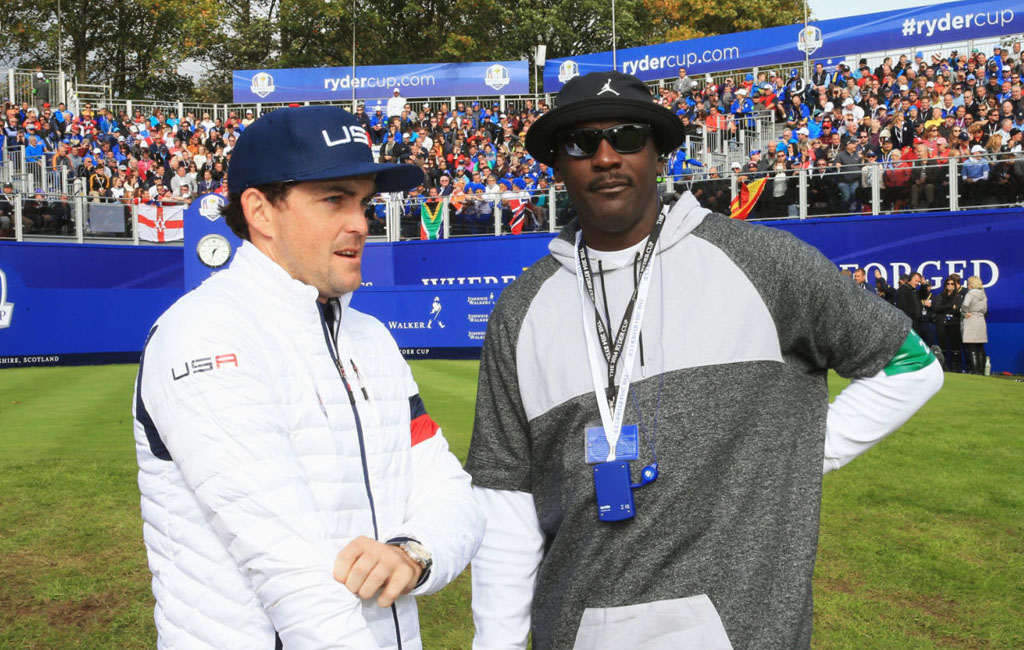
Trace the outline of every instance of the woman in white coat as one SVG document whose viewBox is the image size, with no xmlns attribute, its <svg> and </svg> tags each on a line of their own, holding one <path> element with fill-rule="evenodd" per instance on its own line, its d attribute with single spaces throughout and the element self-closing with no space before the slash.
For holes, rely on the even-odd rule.
<svg viewBox="0 0 1024 650">
<path fill-rule="evenodd" d="M 970 276 L 967 281 L 968 291 L 961 305 L 963 334 L 963 341 L 970 366 L 970 374 L 984 374 L 986 355 L 984 345 L 987 341 L 986 315 L 987 311 L 987 297 L 984 291 L 982 283 L 978 276 Z"/>
</svg>

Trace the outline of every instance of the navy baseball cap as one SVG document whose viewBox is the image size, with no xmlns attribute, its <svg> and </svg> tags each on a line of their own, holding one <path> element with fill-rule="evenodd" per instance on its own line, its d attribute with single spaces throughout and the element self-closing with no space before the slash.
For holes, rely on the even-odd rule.
<svg viewBox="0 0 1024 650">
<path fill-rule="evenodd" d="M 420 184 L 423 179 L 423 171 L 416 165 L 375 163 L 369 137 L 365 129 L 351 113 L 337 106 L 321 105 L 282 108 L 263 115 L 244 130 L 238 138 L 231 155 L 229 188 L 232 194 L 269 183 L 314 181 L 374 174 L 378 192 L 389 192 L 405 190 Z"/>
</svg>

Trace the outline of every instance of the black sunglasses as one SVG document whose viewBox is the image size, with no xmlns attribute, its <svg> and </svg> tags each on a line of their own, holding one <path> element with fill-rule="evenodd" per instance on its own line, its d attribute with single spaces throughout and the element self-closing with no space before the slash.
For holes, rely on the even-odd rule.
<svg viewBox="0 0 1024 650">
<path fill-rule="evenodd" d="M 560 140 L 567 155 L 571 157 L 580 159 L 592 157 L 597 151 L 602 140 L 607 139 L 617 153 L 624 154 L 630 154 L 638 152 L 644 148 L 651 133 L 651 126 L 646 124 L 631 123 L 618 125 L 604 129 L 597 129 L 585 128 L 571 130 L 560 135 Z"/>
</svg>

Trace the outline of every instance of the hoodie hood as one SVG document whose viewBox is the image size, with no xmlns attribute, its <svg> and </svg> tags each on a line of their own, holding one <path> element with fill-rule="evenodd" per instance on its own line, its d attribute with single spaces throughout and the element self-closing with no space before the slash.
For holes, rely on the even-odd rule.
<svg viewBox="0 0 1024 650">
<path fill-rule="evenodd" d="M 685 192 L 672 206 L 662 206 L 668 213 L 659 240 L 658 252 L 663 252 L 682 240 L 699 225 L 711 211 L 701 206 L 691 192 Z M 575 275 L 575 248 L 576 234 L 579 229 L 578 217 L 565 226 L 557 237 L 549 243 L 549 252 L 562 266 Z M 608 270 L 618 268 L 617 264 L 608 264 Z"/>
</svg>

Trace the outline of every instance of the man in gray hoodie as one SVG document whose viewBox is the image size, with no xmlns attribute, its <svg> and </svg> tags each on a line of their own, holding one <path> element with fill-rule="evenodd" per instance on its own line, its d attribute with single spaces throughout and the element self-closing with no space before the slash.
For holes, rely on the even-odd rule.
<svg viewBox="0 0 1024 650">
<path fill-rule="evenodd" d="M 579 214 L 549 246 L 550 252 L 504 291 L 489 321 L 481 362 L 474 432 L 467 467 L 489 524 L 473 566 L 475 650 L 524 648 L 532 632 L 533 648 L 770 649 L 810 648 L 812 613 L 811 580 L 818 536 L 821 474 L 841 467 L 900 425 L 941 386 L 942 371 L 902 313 L 840 276 L 820 252 L 779 230 L 751 225 L 703 210 L 688 191 L 672 207 L 660 204 L 657 181 L 662 159 L 682 142 L 681 122 L 654 102 L 641 80 L 612 70 L 572 79 L 557 96 L 557 107 L 532 124 L 525 143 L 534 158 L 557 169 Z M 829 367 L 854 380 L 830 406 L 826 382 Z"/>
</svg>

